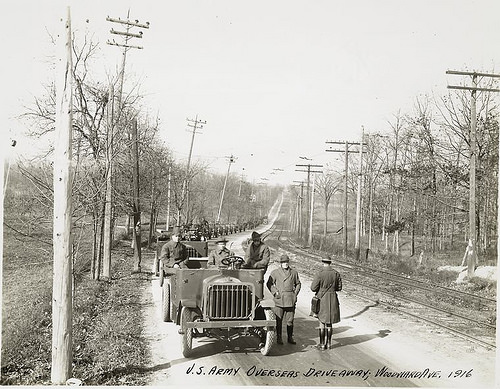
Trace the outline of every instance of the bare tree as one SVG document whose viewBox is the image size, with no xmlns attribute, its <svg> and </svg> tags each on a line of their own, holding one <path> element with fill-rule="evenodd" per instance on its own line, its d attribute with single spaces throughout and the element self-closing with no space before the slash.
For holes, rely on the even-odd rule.
<svg viewBox="0 0 500 389">
<path fill-rule="evenodd" d="M 329 206 L 334 194 L 340 190 L 342 182 L 342 174 L 338 172 L 333 171 L 330 167 L 328 170 L 317 176 L 316 181 L 316 190 L 320 197 L 323 202 L 324 210 L 324 221 L 323 236 L 326 237 L 328 232 L 328 216 Z"/>
</svg>

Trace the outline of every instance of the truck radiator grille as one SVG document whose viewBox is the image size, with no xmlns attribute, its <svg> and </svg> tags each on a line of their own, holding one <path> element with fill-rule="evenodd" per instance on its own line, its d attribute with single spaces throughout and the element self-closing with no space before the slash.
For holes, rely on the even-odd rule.
<svg viewBox="0 0 500 389">
<path fill-rule="evenodd" d="M 243 319 L 251 317 L 253 307 L 252 294 L 250 286 L 246 284 L 214 284 L 208 287 L 208 315 L 210 319 Z"/>
</svg>

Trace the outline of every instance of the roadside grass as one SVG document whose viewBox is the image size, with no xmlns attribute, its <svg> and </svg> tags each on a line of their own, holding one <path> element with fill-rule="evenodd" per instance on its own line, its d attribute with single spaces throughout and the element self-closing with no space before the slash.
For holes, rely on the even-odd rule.
<svg viewBox="0 0 500 389">
<path fill-rule="evenodd" d="M 111 282 L 96 282 L 89 280 L 81 284 L 75 302 L 75 327 L 78 338 L 74 338 L 74 365 L 73 376 L 83 381 L 85 385 L 142 385 L 147 383 L 148 371 L 146 367 L 150 360 L 147 342 L 143 337 L 143 310 L 141 298 L 142 291 L 148 284 L 151 275 L 146 273 L 131 274 L 133 251 L 130 247 L 130 242 L 121 242 L 114 250 L 116 255 Z"/>
<path fill-rule="evenodd" d="M 51 330 L 51 302 L 52 272 L 51 247 L 42 243 L 34 237 L 21 237 L 10 229 L 4 228 L 4 242 L 2 300 L 2 377 L 0 384 L 27 384 L 40 383 L 46 380 L 47 372 L 50 368 Z"/>
<path fill-rule="evenodd" d="M 88 257 L 87 245 L 82 243 L 75 267 L 82 271 L 76 278 L 73 308 L 73 377 L 81 379 L 85 385 L 142 385 L 147 383 L 148 370 L 143 366 L 148 366 L 150 359 L 147 342 L 142 337 L 143 321 L 141 301 L 142 290 L 147 286 L 150 273 L 130 274 L 133 267 L 133 251 L 130 247 L 130 242 L 117 242 L 112 253 L 112 278 L 109 282 L 92 280 L 84 270 L 89 268 L 84 262 Z M 52 341 L 52 310 L 51 306 L 52 284 L 52 248 L 31 237 L 21 237 L 12 230 L 4 229 L 4 249 L 3 272 L 1 385 L 49 385 Z M 45 231 L 44 241 L 51 241 L 50 231 Z"/>
</svg>

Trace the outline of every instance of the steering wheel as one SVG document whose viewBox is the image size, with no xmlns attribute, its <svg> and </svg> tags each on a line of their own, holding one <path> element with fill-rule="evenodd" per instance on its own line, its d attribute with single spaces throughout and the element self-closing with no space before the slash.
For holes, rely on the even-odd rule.
<svg viewBox="0 0 500 389">
<path fill-rule="evenodd" d="M 233 255 L 234 256 L 229 256 L 221 260 L 221 263 L 226 266 L 232 266 L 232 267 L 243 264 L 245 259 L 239 256 Z"/>
</svg>

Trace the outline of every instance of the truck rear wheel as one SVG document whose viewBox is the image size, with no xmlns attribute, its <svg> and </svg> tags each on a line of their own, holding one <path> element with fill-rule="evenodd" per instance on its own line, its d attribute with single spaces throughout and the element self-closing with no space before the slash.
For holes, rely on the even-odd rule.
<svg viewBox="0 0 500 389">
<path fill-rule="evenodd" d="M 272 328 L 265 328 L 265 341 L 264 345 L 260 350 L 261 354 L 265 356 L 269 355 L 270 352 L 276 342 L 276 332 L 275 328 L 270 327 Z M 264 309 L 266 321 L 267 320 L 276 320 L 276 317 L 274 312 L 270 309 Z"/>
<path fill-rule="evenodd" d="M 170 308 L 171 306 L 170 315 L 171 321 L 176 322 L 177 314 L 177 308 L 174 304 L 171 297 L 171 301 Z"/>
<path fill-rule="evenodd" d="M 165 277 L 164 274 L 163 266 L 163 262 L 161 259 L 159 262 L 159 265 L 160 287 L 162 287 L 164 282 Z"/>
<path fill-rule="evenodd" d="M 159 261 L 158 254 L 156 251 L 155 253 L 153 267 L 153 273 L 157 276 L 159 276 Z"/>
<path fill-rule="evenodd" d="M 182 350 L 183 356 L 187 358 L 192 355 L 192 348 L 193 328 L 187 328 L 186 325 L 187 322 L 191 322 L 193 315 L 191 310 L 187 307 L 183 307 L 181 313 L 181 318 L 182 342 Z"/>
<path fill-rule="evenodd" d="M 162 288 L 162 318 L 164 322 L 170 322 L 171 320 L 171 298 L 170 283 L 166 279 Z"/>
</svg>

